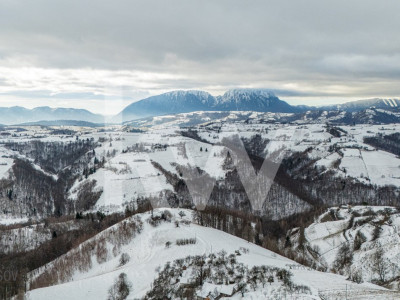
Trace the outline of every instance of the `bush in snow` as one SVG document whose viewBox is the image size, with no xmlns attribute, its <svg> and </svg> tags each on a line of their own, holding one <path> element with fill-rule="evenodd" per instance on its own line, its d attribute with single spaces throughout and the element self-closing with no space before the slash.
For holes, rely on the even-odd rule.
<svg viewBox="0 0 400 300">
<path fill-rule="evenodd" d="M 130 293 L 132 286 L 132 284 L 128 281 L 127 276 L 125 273 L 121 273 L 116 280 L 113 286 L 111 286 L 108 292 L 108 300 L 123 300 L 127 299 L 127 298 Z"/>
<path fill-rule="evenodd" d="M 151 218 L 148 219 L 148 223 L 155 227 L 159 226 L 163 221 L 167 222 L 171 222 L 172 216 L 171 212 L 167 210 L 164 211 L 160 213 L 162 214 L 153 215 Z"/>
<path fill-rule="evenodd" d="M 362 244 L 365 242 L 366 242 L 367 239 L 364 234 L 360 231 L 358 231 L 355 237 L 354 242 L 354 249 L 355 251 L 360 249 Z"/>
<path fill-rule="evenodd" d="M 130 259 L 130 256 L 126 253 L 122 253 L 119 261 L 119 265 L 122 266 L 128 263 Z"/>
<path fill-rule="evenodd" d="M 348 243 L 344 243 L 340 248 L 338 251 L 336 258 L 333 265 L 335 270 L 340 273 L 344 270 L 343 269 L 351 264 L 353 260 L 353 253 Z"/>
<path fill-rule="evenodd" d="M 285 284 L 283 285 L 290 286 L 288 287 L 292 286 L 291 276 L 292 278 L 293 274 L 291 272 L 284 269 L 280 269 L 277 273 L 277 277 Z"/>
<path fill-rule="evenodd" d="M 108 253 L 107 244 L 105 238 L 101 238 L 97 243 L 96 248 L 96 253 L 95 253 L 97 261 L 101 264 L 102 263 L 106 262 L 108 257 Z"/>
<path fill-rule="evenodd" d="M 192 238 L 188 239 L 180 239 L 176 240 L 176 244 L 179 246 L 191 244 L 196 244 L 196 242 L 197 242 L 195 238 Z"/>
<path fill-rule="evenodd" d="M 381 230 L 381 227 L 377 225 L 376 225 L 373 231 L 372 237 L 372 241 L 374 241 L 379 238 Z"/>
<path fill-rule="evenodd" d="M 348 279 L 349 280 L 350 280 L 359 284 L 362 283 L 363 283 L 363 279 L 362 275 L 361 270 L 357 270 L 359 271 L 353 271 L 355 272 L 351 273 Z"/>
<path fill-rule="evenodd" d="M 149 300 L 152 299 L 195 299 L 195 293 L 203 288 L 205 283 L 221 286 L 230 285 L 234 286 L 232 295 L 240 295 L 244 296 L 251 289 L 252 291 L 269 289 L 273 289 L 277 291 L 284 290 L 290 294 L 297 293 L 310 293 L 309 287 L 296 285 L 291 280 L 292 275 L 288 270 L 267 266 L 254 266 L 250 270 L 248 266 L 238 262 L 236 258 L 236 254 L 228 254 L 224 251 L 220 251 L 219 253 L 206 256 L 189 256 L 185 258 L 169 262 L 161 269 L 157 269 L 158 277 L 153 281 L 152 288 L 143 299 Z M 280 279 L 280 283 L 269 288 L 268 284 L 274 282 L 274 277 Z M 211 295 L 217 298 L 220 297 L 220 293 L 210 290 Z"/>
<path fill-rule="evenodd" d="M 270 285 L 274 282 L 274 278 L 271 274 L 268 278 L 268 283 L 270 283 Z"/>
<path fill-rule="evenodd" d="M 383 284 L 386 280 L 387 275 L 389 266 L 388 262 L 385 260 L 384 255 L 384 251 L 382 248 L 378 248 L 378 249 L 373 256 L 373 261 L 374 263 L 373 267 L 373 271 L 378 274 L 379 282 Z"/>
</svg>

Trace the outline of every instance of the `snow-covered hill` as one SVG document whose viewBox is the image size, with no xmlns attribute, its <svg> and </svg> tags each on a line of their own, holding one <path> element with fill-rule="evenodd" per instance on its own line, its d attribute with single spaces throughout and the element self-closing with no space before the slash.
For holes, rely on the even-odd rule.
<svg viewBox="0 0 400 300">
<path fill-rule="evenodd" d="M 54 262 L 32 273 L 31 288 L 47 287 L 30 292 L 32 299 L 43 299 L 45 293 L 53 297 L 66 294 L 67 289 L 74 290 L 70 297 L 105 297 L 111 285 L 123 271 L 132 283 L 134 297 L 150 296 L 161 285 L 171 289 L 171 295 L 182 293 L 181 284 L 191 284 L 193 272 L 197 273 L 198 255 L 204 254 L 207 267 L 214 268 L 202 286 L 190 291 L 203 295 L 211 290 L 235 292 L 234 298 L 241 298 L 243 273 L 248 277 L 245 297 L 281 299 L 284 293 L 315 299 L 343 298 L 346 292 L 355 299 L 387 298 L 390 293 L 373 285 L 352 283 L 345 279 L 373 281 L 382 276 L 371 268 L 388 264 L 390 272 L 384 275 L 391 287 L 397 288 L 396 269 L 388 260 L 397 261 L 399 240 L 380 233 L 397 234 L 397 213 L 392 210 L 376 213 L 357 208 L 354 212 L 342 207 L 331 221 L 327 213 L 305 230 L 307 255 L 299 258 L 292 252 L 301 253 L 296 247 L 302 229 L 292 230 L 288 240 L 279 240 L 290 228 L 307 225 L 320 208 L 345 204 L 396 205 L 400 198 L 399 124 L 375 125 L 371 124 L 335 125 L 322 122 L 342 114 L 320 113 L 290 122 L 284 122 L 294 115 L 289 113 L 241 112 L 197 112 L 157 117 L 131 124 L 99 127 L 57 126 L 15 126 L 2 128 L 0 136 L 0 224 L 7 224 L 26 221 L 25 225 L 2 226 L 2 251 L 13 260 L 26 251 L 33 255 L 38 248 L 51 249 L 59 241 L 72 247 L 77 241 L 67 241 L 69 231 L 75 223 L 78 242 L 87 239 L 84 223 L 89 227 L 91 236 L 121 219 L 122 215 L 155 207 L 194 208 L 197 195 L 203 195 L 209 209 L 205 214 L 221 213 L 222 219 L 217 221 L 206 216 L 204 224 L 226 231 L 287 255 L 325 270 L 343 272 L 345 277 L 295 267 L 294 262 L 216 230 L 188 223 L 192 212 L 185 210 L 186 217 L 179 217 L 179 209 L 171 209 L 172 218 L 164 216 L 152 221 L 149 213 L 124 221 L 106 230 Z M 272 166 L 280 166 L 259 210 L 254 209 L 240 174 L 251 177 L 254 169 L 260 168 L 266 156 Z M 229 153 L 235 149 L 229 141 L 235 138 L 249 155 L 250 164 L 238 164 Z M 70 223 L 46 228 L 43 217 L 66 217 Z M 214 264 L 223 257 L 232 257 L 233 265 L 216 270 Z M 350 248 L 332 247 L 344 242 L 357 245 L 352 257 L 353 264 L 348 263 Z M 200 190 L 189 190 L 193 174 L 201 176 Z M 165 283 L 167 261 L 172 261 L 174 275 Z M 35 259 L 34 269 L 56 257 L 46 256 L 46 260 Z M 375 263 L 382 245 L 391 250 Z M 131 257 L 130 262 L 120 265 L 119 261 L 123 252 Z M 372 240 L 370 231 L 378 226 L 380 236 Z M 209 255 L 223 249 L 227 252 L 215 259 Z M 286 269 L 294 273 L 290 281 L 284 280 Z M 248 215 L 252 218 L 230 219 L 236 214 Z M 322 248 L 333 255 L 324 257 Z M 100 223 L 103 217 L 114 222 Z M 271 275 L 274 282 L 264 283 Z M 222 281 L 222 272 L 230 275 Z M 184 267 L 178 259 L 188 261 Z M 337 260 L 337 253 L 341 253 L 342 261 Z M 185 221 L 177 227 L 174 221 Z M 57 255 L 65 253 L 58 248 Z"/>
<path fill-rule="evenodd" d="M 6 135 L 0 136 L 0 179 L 4 179 L 1 188 L 0 202 L 3 219 L 38 217 L 49 214 L 54 204 L 50 202 L 46 211 L 39 206 L 32 207 L 32 203 L 43 203 L 43 198 L 52 201 L 53 197 L 43 193 L 43 189 L 26 190 L 26 182 L 31 183 L 40 177 L 48 183 L 49 189 L 57 184 L 63 170 L 73 170 L 71 185 L 66 188 L 65 201 L 76 210 L 100 209 L 106 212 L 124 211 L 127 205 L 134 205 L 139 198 L 150 198 L 169 201 L 170 206 L 181 206 L 190 205 L 190 199 L 179 187 L 179 180 L 184 181 L 188 178 L 181 168 L 200 169 L 212 179 L 217 187 L 230 189 L 215 194 L 211 200 L 228 208 L 239 208 L 247 211 L 249 207 L 245 192 L 234 188 L 240 183 L 240 178 L 229 176 L 234 169 L 224 169 L 227 151 L 226 139 L 236 135 L 249 143 L 249 150 L 257 155 L 271 157 L 279 164 L 283 158 L 291 160 L 296 153 L 303 153 L 301 157 L 307 168 L 286 165 L 287 173 L 298 182 L 308 176 L 311 180 L 303 183 L 310 189 L 310 195 L 316 195 L 321 203 L 331 203 L 337 205 L 354 201 L 387 204 L 397 200 L 395 191 L 400 185 L 400 162 L 396 148 L 384 148 L 385 143 L 394 143 L 392 136 L 400 130 L 399 124 L 383 125 L 328 126 L 324 124 L 296 124 L 260 123 L 265 113 L 228 112 L 220 116 L 219 122 L 208 122 L 207 115 L 202 115 L 202 124 L 186 128 L 180 127 L 180 121 L 193 119 L 193 113 L 183 114 L 162 123 L 149 122 L 140 127 L 124 126 L 114 126 L 98 128 L 76 127 L 43 127 L 31 126 L 5 128 Z M 311 208 L 309 199 L 288 185 L 283 186 L 284 177 L 272 187 L 263 212 L 277 219 L 305 211 Z M 338 190 L 320 195 L 321 187 L 316 186 L 329 173 L 329 181 L 336 180 Z M 30 162 L 30 171 L 15 168 L 15 159 Z M 357 185 L 357 192 L 361 190 L 356 199 L 352 191 L 352 185 Z M 375 146 L 364 140 L 379 137 Z M 36 171 L 36 176 L 18 180 L 22 176 L 28 175 Z M 236 196 L 229 196 L 233 189 Z M 254 117 L 255 123 L 247 120 Z M 45 148 L 52 153 L 46 155 Z M 168 117 L 158 117 L 164 121 Z"/>
<path fill-rule="evenodd" d="M 179 281 L 170 282 L 172 288 L 178 286 L 185 287 L 195 275 L 191 275 L 189 262 L 191 257 L 214 254 L 218 257 L 222 250 L 244 266 L 250 269 L 254 266 L 266 266 L 268 270 L 275 268 L 272 272 L 273 282 L 264 285 L 260 282 L 250 286 L 251 279 L 245 275 L 242 281 L 248 283 L 243 298 L 238 290 L 232 297 L 222 299 L 282 299 L 282 297 L 308 299 L 333 299 L 332 296 L 343 297 L 347 290 L 347 299 L 384 299 L 397 298 L 399 294 L 368 283 L 357 284 L 347 280 L 343 276 L 315 271 L 253 244 L 220 231 L 193 224 L 190 210 L 162 209 L 154 211 L 153 218 L 150 212 L 134 216 L 104 231 L 70 252 L 44 267 L 31 273 L 32 286 L 53 282 L 53 286 L 35 289 L 27 293 L 28 299 L 64 299 L 106 299 L 111 286 L 121 273 L 125 273 L 127 280 L 133 284 L 128 299 L 141 299 L 154 287 L 153 281 L 167 262 L 183 259 L 183 273 L 178 276 Z M 206 275 L 204 281 L 194 292 L 198 295 L 205 295 L 219 291 L 236 291 L 237 284 L 213 283 Z M 276 275 L 279 270 L 285 270 L 292 273 L 291 281 L 293 286 L 304 286 L 301 291 L 294 292 Z M 177 245 L 179 239 L 195 239 L 195 244 Z M 121 265 L 121 256 L 123 252 L 127 259 Z M 169 295 L 158 295 L 161 297 Z"/>
<path fill-rule="evenodd" d="M 349 206 L 330 208 L 312 224 L 306 228 L 297 228 L 290 231 L 285 245 L 295 256 L 303 258 L 310 263 L 323 269 L 340 273 L 350 277 L 357 281 L 364 281 L 385 283 L 393 288 L 398 289 L 399 285 L 398 279 L 400 272 L 399 264 L 400 260 L 400 214 L 398 210 L 392 207 Z"/>
</svg>

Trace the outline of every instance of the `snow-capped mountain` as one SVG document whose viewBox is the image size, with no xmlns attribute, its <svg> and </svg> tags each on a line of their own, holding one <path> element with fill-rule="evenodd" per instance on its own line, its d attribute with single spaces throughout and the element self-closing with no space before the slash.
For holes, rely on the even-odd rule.
<svg viewBox="0 0 400 300">
<path fill-rule="evenodd" d="M 38 107 L 31 109 L 30 109 L 17 106 L 13 107 L 0 107 L 0 123 L 5 124 L 16 124 L 30 122 L 45 121 L 68 120 L 83 120 L 88 122 L 99 123 L 104 123 L 104 117 L 100 115 L 92 113 L 89 111 L 84 109 L 62 108 Z"/>
<path fill-rule="evenodd" d="M 155 96 L 150 97 L 137 102 L 133 103 L 127 107 L 113 119 L 116 121 L 127 121 L 151 116 L 171 114 L 199 111 L 246 111 L 269 112 L 297 112 L 302 110 L 292 106 L 281 100 L 270 91 L 266 90 L 248 89 L 235 89 L 227 91 L 224 95 L 215 97 L 206 92 L 200 91 L 174 91 Z"/>
<path fill-rule="evenodd" d="M 274 93 L 268 90 L 260 89 L 234 89 L 228 91 L 222 96 L 216 97 L 216 104 L 215 106 L 216 110 L 229 111 L 246 111 L 269 112 L 279 112 L 283 113 L 296 112 L 301 111 L 301 109 L 294 107 L 290 105 L 284 101 L 280 100 Z"/>
<path fill-rule="evenodd" d="M 360 100 L 348 102 L 342 104 L 323 107 L 323 109 L 328 110 L 342 110 L 350 112 L 356 112 L 372 108 L 379 109 L 400 110 L 400 99 L 390 99 L 374 98 L 372 99 Z"/>
<path fill-rule="evenodd" d="M 150 116 L 179 113 L 203 110 L 208 110 L 215 105 L 215 98 L 210 94 L 206 92 L 193 90 L 191 91 L 174 91 L 150 97 L 131 104 L 128 106 L 113 119 L 117 122 L 121 121 L 126 121 Z"/>
<path fill-rule="evenodd" d="M 131 104 L 127 107 L 113 119 L 116 122 L 122 122 L 154 116 L 202 111 L 246 111 L 263 112 L 286 113 L 295 113 L 299 114 L 311 112 L 308 116 L 313 116 L 315 112 L 327 113 L 344 112 L 349 113 L 341 115 L 342 122 L 346 123 L 359 122 L 365 123 L 378 122 L 389 123 L 385 121 L 390 119 L 390 123 L 398 121 L 396 116 L 387 116 L 391 112 L 396 113 L 400 108 L 400 99 L 382 99 L 378 98 L 349 102 L 342 104 L 318 107 L 313 107 L 304 105 L 298 106 L 291 105 L 277 97 L 272 91 L 265 89 L 232 89 L 220 96 L 215 97 L 206 92 L 193 90 L 187 91 L 174 91 L 147 98 Z"/>
<path fill-rule="evenodd" d="M 186 91 L 182 90 L 174 91 L 154 96 L 132 103 L 115 116 L 109 119 L 101 115 L 83 109 L 39 107 L 32 109 L 28 109 L 21 107 L 0 107 L 0 124 L 11 125 L 44 121 L 52 121 L 69 120 L 97 123 L 111 122 L 118 123 L 141 119 L 149 117 L 171 115 L 182 113 L 189 113 L 198 111 L 211 112 L 245 111 L 250 112 L 279 113 L 296 114 L 292 117 L 287 117 L 288 122 L 301 119 L 319 119 L 327 115 L 337 123 L 395 123 L 399 121 L 400 99 L 383 99 L 377 98 L 350 102 L 338 105 L 318 107 L 312 107 L 304 105 L 294 106 L 278 98 L 272 91 L 265 89 L 232 89 L 220 96 L 214 96 L 205 91 L 193 90 Z"/>
</svg>

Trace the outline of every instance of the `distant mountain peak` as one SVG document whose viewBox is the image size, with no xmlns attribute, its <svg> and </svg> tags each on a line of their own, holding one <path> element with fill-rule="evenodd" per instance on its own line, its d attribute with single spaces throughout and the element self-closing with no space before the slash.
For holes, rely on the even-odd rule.
<svg viewBox="0 0 400 300">
<path fill-rule="evenodd" d="M 211 94 L 205 91 L 197 90 L 176 90 L 168 92 L 160 95 L 182 96 L 190 94 L 203 97 L 207 97 L 211 95 Z"/>
<path fill-rule="evenodd" d="M 239 89 L 231 89 L 226 92 L 223 96 L 228 97 L 238 97 L 249 98 L 252 96 L 256 96 L 270 98 L 276 97 L 274 93 L 270 90 L 266 89 L 260 89 L 246 88 L 243 88 Z"/>
<path fill-rule="evenodd" d="M 227 111 L 225 110 L 236 111 L 246 111 L 269 112 L 277 112 L 286 113 L 295 112 L 299 111 L 299 109 L 290 105 L 284 101 L 280 100 L 271 90 L 263 89 L 233 89 L 227 91 L 224 95 L 217 97 L 217 103 L 216 107 L 220 110 Z"/>
<path fill-rule="evenodd" d="M 209 102 L 213 102 L 215 100 L 213 96 L 209 93 L 204 91 L 198 90 L 178 90 L 174 91 L 171 91 L 157 96 L 153 96 L 153 97 L 164 96 L 165 100 L 167 101 L 176 100 L 180 102 L 184 102 L 189 98 L 193 99 L 190 101 L 195 102 L 199 102 L 204 104 Z"/>
<path fill-rule="evenodd" d="M 257 102 L 279 100 L 272 91 L 264 89 L 233 89 L 229 90 L 221 96 L 217 98 L 219 103 L 225 103 L 230 102 L 234 103 L 245 102 Z"/>
<path fill-rule="evenodd" d="M 395 98 L 372 98 L 368 99 L 352 101 L 341 104 L 328 106 L 324 107 L 324 109 L 331 110 L 329 109 L 343 110 L 347 111 L 352 112 L 362 111 L 371 108 L 376 108 L 394 110 L 400 110 L 400 100 Z"/>
</svg>

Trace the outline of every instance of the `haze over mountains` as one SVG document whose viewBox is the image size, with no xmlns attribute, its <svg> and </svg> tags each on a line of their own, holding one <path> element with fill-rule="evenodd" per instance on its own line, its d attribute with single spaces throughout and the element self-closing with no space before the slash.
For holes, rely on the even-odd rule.
<svg viewBox="0 0 400 300">
<path fill-rule="evenodd" d="M 0 124 L 17 124 L 41 121 L 69 120 L 78 120 L 96 123 L 100 123 L 104 122 L 104 116 L 92 113 L 88 110 L 71 108 L 60 108 L 40 107 L 29 109 L 22 107 L 17 106 L 13 107 L 0 107 Z"/>
<path fill-rule="evenodd" d="M 21 107 L 0 107 L 0 124 L 18 124 L 47 121 L 45 123 L 49 124 L 49 121 L 64 121 L 69 120 L 82 121 L 94 123 L 103 123 L 108 122 L 119 123 L 154 116 L 200 111 L 249 111 L 264 112 L 287 113 L 303 113 L 307 111 L 333 111 L 360 112 L 370 108 L 394 111 L 400 110 L 400 99 L 382 99 L 378 98 L 349 102 L 337 105 L 314 107 L 302 105 L 300 106 L 293 106 L 278 98 L 273 92 L 263 89 L 234 89 L 228 91 L 221 96 L 214 96 L 204 91 L 191 90 L 187 91 L 180 90 L 166 93 L 150 97 L 133 103 L 129 105 L 118 114 L 110 119 L 107 119 L 103 116 L 83 109 L 39 107 L 32 109 L 28 109 Z"/>
</svg>

